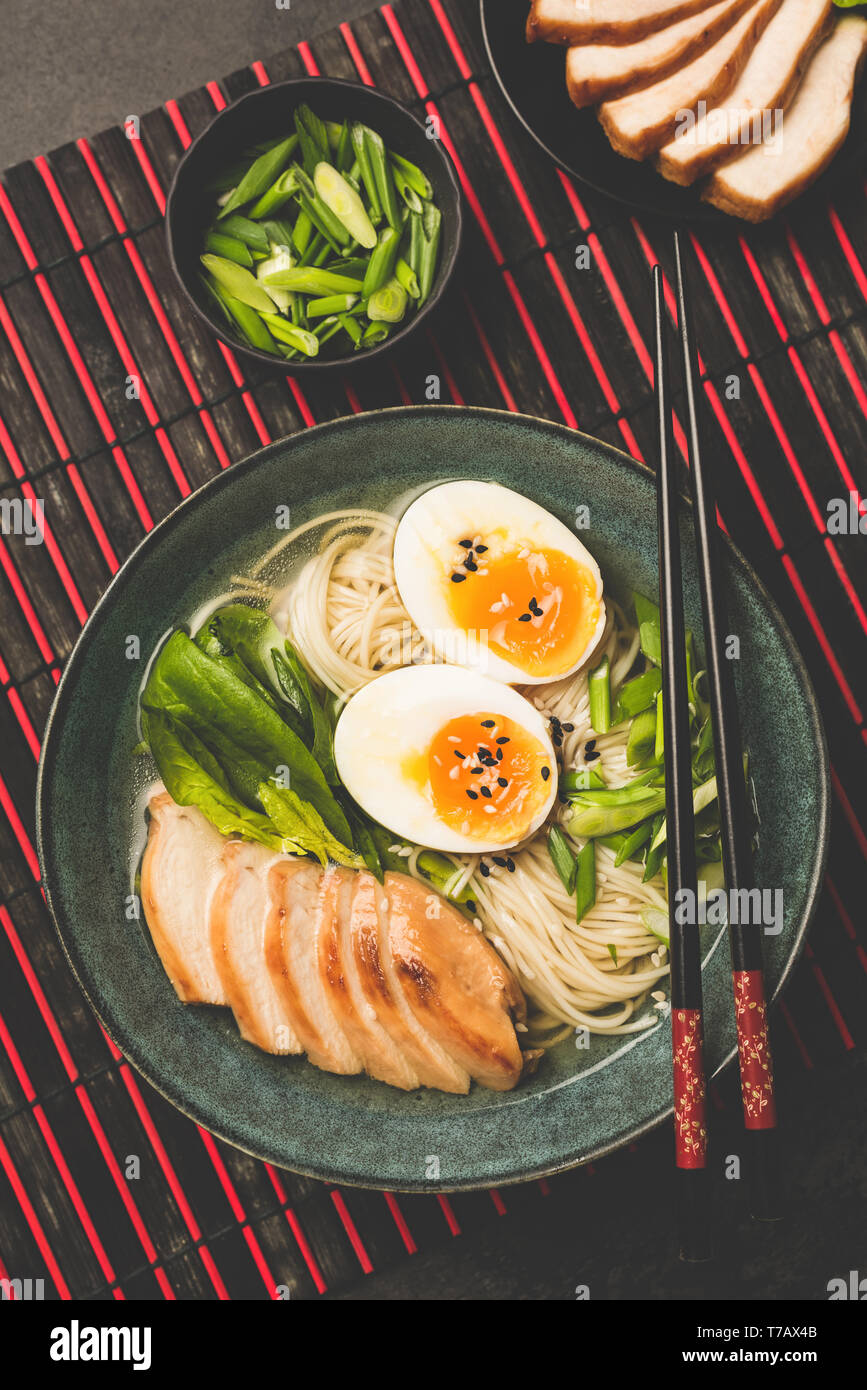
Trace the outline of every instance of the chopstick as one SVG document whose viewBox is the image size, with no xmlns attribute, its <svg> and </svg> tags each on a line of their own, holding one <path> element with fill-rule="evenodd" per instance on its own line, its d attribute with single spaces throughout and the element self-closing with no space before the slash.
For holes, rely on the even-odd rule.
<svg viewBox="0 0 867 1390">
<path fill-rule="evenodd" d="M 666 323 L 661 269 L 657 264 L 653 271 L 655 319 L 655 388 L 659 450 L 657 490 L 663 739 L 665 778 L 670 949 L 672 1043 L 677 1216 L 680 1257 L 693 1262 L 710 1258 L 710 1219 L 707 1162 L 706 1081 L 703 1057 L 701 951 L 696 911 L 677 912 L 678 904 L 698 902 L 689 711 L 677 490 L 672 438 Z"/>
<path fill-rule="evenodd" d="M 702 459 L 696 383 L 698 375 L 690 309 L 678 231 L 674 231 L 679 331 L 687 410 L 689 469 L 698 557 L 708 686 L 712 718 L 724 872 L 729 904 L 729 927 L 744 1123 L 748 1138 L 752 1212 L 756 1219 L 775 1219 L 779 1214 L 780 1197 L 773 1070 L 768 1037 L 762 953 L 762 922 L 733 920 L 734 893 L 755 888 L 752 857 L 751 827 L 732 662 L 725 656 L 729 632 L 719 556 L 719 532 L 712 481 Z"/>
</svg>

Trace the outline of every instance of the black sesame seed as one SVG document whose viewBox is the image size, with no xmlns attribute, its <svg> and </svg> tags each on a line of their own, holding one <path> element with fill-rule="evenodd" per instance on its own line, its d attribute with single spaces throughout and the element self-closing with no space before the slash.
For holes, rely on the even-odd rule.
<svg viewBox="0 0 867 1390">
<path fill-rule="evenodd" d="M 456 749 L 452 751 L 454 751 L 454 756 L 464 761 L 466 755 L 464 755 L 460 750 Z"/>
<path fill-rule="evenodd" d="M 499 745 L 502 745 L 510 741 L 509 736 L 501 736 L 496 739 L 496 743 Z"/>
<path fill-rule="evenodd" d="M 465 567 L 468 572 L 476 572 L 478 568 L 474 560 L 471 556 L 468 556 L 465 562 Z"/>
<path fill-rule="evenodd" d="M 503 868 L 507 867 L 507 862 L 506 858 L 498 856 L 493 856 L 493 863 L 499 867 Z"/>
<path fill-rule="evenodd" d="M 464 582 L 467 576 L 465 574 L 454 572 L 451 576 L 451 582 L 457 583 Z"/>
<path fill-rule="evenodd" d="M 563 732 L 570 733 L 574 731 L 574 726 L 571 722 L 561 725 Z"/>
<path fill-rule="evenodd" d="M 495 727 L 495 720 L 487 720 L 485 721 L 481 721 L 481 727 L 486 728 L 491 728 Z"/>
<path fill-rule="evenodd" d="M 492 797 L 492 793 L 489 787 L 485 786 L 480 787 L 481 795 L 489 799 Z"/>
<path fill-rule="evenodd" d="M 503 752 L 502 748 L 498 748 L 496 756 L 496 761 L 502 761 L 503 757 Z"/>
<path fill-rule="evenodd" d="M 497 778 L 497 783 L 500 787 L 504 788 L 508 786 L 508 779 L 502 776 Z"/>
<path fill-rule="evenodd" d="M 486 553 L 488 550 L 488 546 L 480 544 L 475 547 L 476 553 Z"/>
<path fill-rule="evenodd" d="M 461 547 L 468 550 L 472 549 L 472 541 L 469 539 L 466 539 L 459 541 L 460 548 Z"/>
<path fill-rule="evenodd" d="M 547 766 L 543 766 L 541 770 L 541 775 L 543 780 L 546 781 L 550 778 L 550 768 Z"/>
<path fill-rule="evenodd" d="M 478 775 L 483 773 L 484 768 L 480 767 L 474 767 L 470 769 L 471 775 Z"/>
<path fill-rule="evenodd" d="M 486 878 L 490 875 L 490 870 L 486 864 L 483 862 L 479 865 L 481 875 Z"/>
<path fill-rule="evenodd" d="M 477 906 L 474 900 L 468 899 L 465 904 L 468 910 L 474 914 L 477 910 Z"/>
<path fill-rule="evenodd" d="M 597 759 L 602 755 L 597 751 L 592 751 L 590 752 L 585 752 L 585 761 L 590 762 Z"/>
<path fill-rule="evenodd" d="M 468 789 L 465 794 L 471 799 L 474 800 L 478 800 L 478 794 L 474 790 Z"/>
<path fill-rule="evenodd" d="M 510 873 L 514 873 L 516 868 L 514 861 L 509 857 L 506 861 L 506 867 Z"/>
<path fill-rule="evenodd" d="M 523 623 L 526 622 L 530 622 L 532 617 L 531 613 L 525 613 L 520 615 L 518 621 Z"/>
<path fill-rule="evenodd" d="M 556 748 L 557 747 L 562 747 L 563 739 L 562 733 L 558 730 L 554 730 L 552 733 L 552 740 Z"/>
<path fill-rule="evenodd" d="M 595 749 L 596 743 L 596 739 L 589 739 L 585 745 L 585 752 L 591 752 Z"/>
</svg>

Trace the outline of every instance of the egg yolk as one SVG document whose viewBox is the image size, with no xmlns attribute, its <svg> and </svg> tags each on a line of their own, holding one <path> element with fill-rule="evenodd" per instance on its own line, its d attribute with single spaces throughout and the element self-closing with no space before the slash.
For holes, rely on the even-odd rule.
<svg viewBox="0 0 867 1390">
<path fill-rule="evenodd" d="M 578 664 L 595 631 L 600 614 L 595 575 L 571 556 L 556 550 L 539 550 L 526 546 L 504 550 L 468 540 L 459 542 L 447 580 L 447 599 L 452 617 L 461 630 L 475 632 L 480 643 L 486 641 L 490 650 L 527 674 L 540 677 L 564 674 Z"/>
<path fill-rule="evenodd" d="M 436 813 L 443 822 L 469 838 L 513 845 L 523 838 L 548 798 L 555 770 L 545 746 L 513 720 L 490 712 L 454 717 L 437 732 L 428 749 L 428 783 Z"/>
</svg>

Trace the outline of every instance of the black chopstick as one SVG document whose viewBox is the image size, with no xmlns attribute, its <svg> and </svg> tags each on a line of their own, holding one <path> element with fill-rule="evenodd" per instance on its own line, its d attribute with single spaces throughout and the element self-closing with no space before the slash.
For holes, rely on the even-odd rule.
<svg viewBox="0 0 867 1390">
<path fill-rule="evenodd" d="M 698 376 L 690 310 L 679 236 L 673 233 L 677 278 L 678 317 L 687 411 L 689 463 L 704 630 L 705 657 L 712 718 L 724 872 L 728 897 L 728 913 L 744 1122 L 749 1144 L 748 1162 L 753 1217 L 773 1220 L 779 1213 L 780 1196 L 773 1070 L 768 1037 L 763 967 L 761 914 L 754 911 L 756 893 L 744 895 L 755 887 L 752 852 L 752 832 L 732 664 L 725 652 L 731 631 L 727 618 L 719 555 L 719 531 L 712 482 L 702 459 L 697 393 Z M 745 923 L 732 910 L 737 890 L 739 902 L 751 902 Z"/>
<path fill-rule="evenodd" d="M 661 269 L 657 264 L 653 273 L 656 332 L 656 399 L 659 452 L 657 495 L 663 734 L 666 802 L 666 826 L 669 906 L 674 1122 L 679 1247 L 681 1258 L 694 1261 L 710 1257 L 710 1220 L 707 1163 L 706 1085 L 703 1056 L 701 952 L 697 908 L 698 897 L 689 712 L 677 490 L 672 441 L 666 322 Z M 684 903 L 693 905 L 693 911 L 677 911 Z"/>
</svg>

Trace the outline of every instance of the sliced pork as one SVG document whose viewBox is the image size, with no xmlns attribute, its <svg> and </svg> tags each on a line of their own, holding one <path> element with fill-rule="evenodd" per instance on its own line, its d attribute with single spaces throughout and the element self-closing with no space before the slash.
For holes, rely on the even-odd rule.
<svg viewBox="0 0 867 1390">
<path fill-rule="evenodd" d="M 757 0 L 717 0 L 708 7 L 634 43 L 618 44 L 587 43 L 571 47 L 567 55 L 566 72 L 569 95 L 576 106 L 585 107 L 628 94 L 659 81 L 705 52 Z"/>
<path fill-rule="evenodd" d="M 417 1019 L 471 1077 L 492 1090 L 513 1089 L 521 1074 L 524 1063 L 513 1022 L 523 1020 L 524 1000 L 516 981 L 484 937 L 450 904 L 418 880 L 403 875 L 387 873 L 384 884 L 389 908 L 388 940 L 392 959 L 401 987 Z"/>
<path fill-rule="evenodd" d="M 603 103 L 598 109 L 598 117 L 614 149 L 626 157 L 638 160 L 646 159 L 670 139 L 702 101 L 709 108 L 723 101 L 740 76 L 754 46 L 780 6 L 782 0 L 758 0 L 721 37 L 702 54 L 663 80 L 630 95 Z"/>
<path fill-rule="evenodd" d="M 764 221 L 797 196 L 822 173 L 845 141 L 850 127 L 853 93 L 867 53 L 867 19 L 850 14 L 839 18 L 831 34 L 817 50 L 789 108 L 784 113 L 782 136 L 771 144 L 756 145 L 713 174 L 702 196 L 724 211 L 753 222 Z"/>
<path fill-rule="evenodd" d="M 181 807 L 164 791 L 152 797 L 149 803 L 149 833 L 141 870 L 141 898 L 152 941 L 177 994 L 183 1002 L 224 1005 L 228 1002 L 212 950 L 209 927 L 210 902 L 222 872 L 222 851 L 226 842 L 196 806 Z"/>
<path fill-rule="evenodd" d="M 284 858 L 263 846 L 238 840 L 223 841 L 222 865 L 223 871 L 211 903 L 210 926 L 212 949 L 227 1001 L 232 1009 L 242 1037 L 263 1050 L 277 1054 L 298 1054 L 303 1050 L 293 1028 L 290 1012 L 274 984 L 265 960 L 265 930 L 270 902 L 267 887 L 267 871 L 272 864 Z"/>
<path fill-rule="evenodd" d="M 714 168 L 736 156 L 743 146 L 772 136 L 776 122 L 785 120 L 783 110 L 798 86 L 816 48 L 835 21 L 831 0 L 785 0 L 762 34 L 740 76 L 723 103 L 706 113 L 658 152 L 658 167 L 665 177 L 681 185 L 691 184 Z"/>
<path fill-rule="evenodd" d="M 688 16 L 709 8 L 715 0 L 533 0 L 527 26 L 528 39 L 569 45 L 586 42 L 616 44 L 630 43 Z"/>
</svg>

